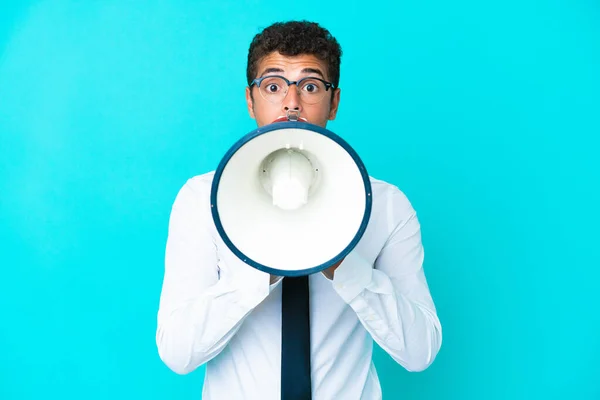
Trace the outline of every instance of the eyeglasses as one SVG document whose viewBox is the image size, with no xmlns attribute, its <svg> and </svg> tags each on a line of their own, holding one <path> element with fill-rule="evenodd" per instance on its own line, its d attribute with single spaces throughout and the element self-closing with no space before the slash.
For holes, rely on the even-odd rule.
<svg viewBox="0 0 600 400">
<path fill-rule="evenodd" d="M 282 76 L 274 75 L 270 75 L 255 79 L 251 82 L 250 87 L 256 84 L 262 97 L 266 100 L 274 104 L 281 104 L 288 92 L 290 85 L 295 84 L 297 88 L 302 101 L 308 104 L 316 104 L 322 100 L 330 88 L 335 88 L 335 85 L 320 78 L 309 76 L 296 81 L 290 81 Z"/>
</svg>

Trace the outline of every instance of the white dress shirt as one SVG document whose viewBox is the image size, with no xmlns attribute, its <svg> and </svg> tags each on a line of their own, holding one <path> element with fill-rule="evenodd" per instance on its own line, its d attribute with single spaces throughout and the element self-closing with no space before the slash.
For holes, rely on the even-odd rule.
<svg viewBox="0 0 600 400">
<path fill-rule="evenodd" d="M 206 371 L 202 398 L 206 400 L 280 400 L 281 336 L 281 280 L 270 285 L 270 275 L 245 264 L 232 253 L 218 235 L 210 212 L 210 192 L 214 171 L 191 178 L 181 189 L 172 206 L 166 250 L 164 279 L 158 312 L 156 340 L 160 357 L 169 368 L 180 374 L 186 374 L 206 363 Z M 310 275 L 310 307 L 312 386 L 314 400 L 382 399 L 381 387 L 372 358 L 373 340 L 404 368 L 411 371 L 421 371 L 431 364 L 439 351 L 442 339 L 441 327 L 423 270 L 424 255 L 419 224 L 416 214 L 405 195 L 394 185 L 371 178 L 373 199 L 371 219 L 360 242 L 338 267 L 331 281 L 321 273 Z"/>
</svg>

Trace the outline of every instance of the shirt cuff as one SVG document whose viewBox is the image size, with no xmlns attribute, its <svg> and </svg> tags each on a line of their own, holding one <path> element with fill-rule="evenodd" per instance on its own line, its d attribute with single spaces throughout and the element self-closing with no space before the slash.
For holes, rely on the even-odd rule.
<svg viewBox="0 0 600 400">
<path fill-rule="evenodd" d="M 355 252 L 350 252 L 334 272 L 333 284 L 334 288 L 346 303 L 349 303 L 357 297 L 360 293 L 364 291 L 371 282 L 373 274 L 373 266 L 368 262 L 362 258 Z"/>
<path fill-rule="evenodd" d="M 271 292 L 282 282 L 283 276 L 279 276 L 275 282 L 271 284 L 270 284 L 269 288 L 269 292 Z M 270 277 L 269 280 L 270 282 Z"/>
</svg>

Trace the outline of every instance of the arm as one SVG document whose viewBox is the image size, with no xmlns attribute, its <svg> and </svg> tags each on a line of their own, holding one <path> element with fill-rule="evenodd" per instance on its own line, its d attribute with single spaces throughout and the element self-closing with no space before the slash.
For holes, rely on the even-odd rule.
<svg viewBox="0 0 600 400">
<path fill-rule="evenodd" d="M 165 270 L 157 320 L 156 341 L 160 357 L 169 368 L 182 375 L 191 372 L 217 355 L 226 345 L 238 330 L 245 318 L 270 292 L 269 275 L 248 266 L 236 271 L 229 280 L 220 279 L 218 254 L 211 229 L 209 197 L 199 186 L 187 182 L 178 194 L 171 211 L 165 259 Z"/>
<path fill-rule="evenodd" d="M 353 308 L 361 322 L 376 342 L 382 348 L 397 362 L 410 371 L 420 371 L 426 369 L 434 360 L 441 346 L 442 336 L 441 327 L 422 267 L 424 255 L 421 239 L 420 225 L 415 212 L 406 198 L 398 189 L 393 188 L 388 194 L 389 237 L 376 259 L 374 264 L 365 259 L 357 252 L 351 252 L 335 271 L 333 278 L 333 285 L 338 294 Z"/>
</svg>

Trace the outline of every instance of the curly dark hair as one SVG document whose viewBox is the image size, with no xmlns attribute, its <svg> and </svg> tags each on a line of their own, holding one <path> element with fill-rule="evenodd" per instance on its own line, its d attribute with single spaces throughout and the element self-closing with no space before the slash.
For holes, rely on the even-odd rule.
<svg viewBox="0 0 600 400">
<path fill-rule="evenodd" d="M 262 58 L 275 51 L 285 56 L 294 56 L 306 54 L 313 55 L 321 60 L 326 61 L 330 81 L 337 87 L 339 83 L 342 49 L 338 42 L 327 30 L 315 22 L 299 21 L 277 22 L 267 27 L 253 38 L 249 48 L 247 64 L 247 80 L 249 85 L 256 76 L 258 64 Z"/>
</svg>

